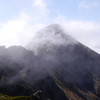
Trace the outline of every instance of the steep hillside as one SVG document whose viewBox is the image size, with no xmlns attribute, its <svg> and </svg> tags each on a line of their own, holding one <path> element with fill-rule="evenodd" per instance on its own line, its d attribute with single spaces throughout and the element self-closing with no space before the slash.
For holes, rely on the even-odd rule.
<svg viewBox="0 0 100 100">
<path fill-rule="evenodd" d="M 66 34 L 66 33 L 60 25 L 54 24 L 49 26 L 38 32 L 37 33 L 33 39 L 31 40 L 27 46 L 27 50 L 23 47 L 19 46 L 12 46 L 8 48 L 2 47 L 0 47 L 0 95 L 0 99 L 17 100 L 48 100 L 48 99 L 53 100 L 100 100 L 100 72 L 99 74 L 100 68 L 100 55 L 83 45 L 77 41 L 72 37 Z M 38 91 L 38 90 L 42 91 L 41 96 L 37 95 Z"/>
<path fill-rule="evenodd" d="M 31 41 L 28 46 L 29 49 L 38 55 L 38 57 L 41 63 L 50 74 L 53 78 L 57 84 L 65 93 L 67 97 L 72 99 L 78 98 L 94 100 L 94 98 L 98 100 L 100 96 L 98 90 L 99 92 L 100 80 L 100 72 L 99 74 L 100 68 L 100 63 L 99 58 L 100 60 L 100 55 L 93 51 L 87 47 L 83 45 L 77 41 L 72 37 L 67 34 L 66 33 L 60 25 L 53 24 L 42 30 L 38 32 L 37 33 L 33 39 Z M 34 41 L 37 41 L 37 47 L 36 45 Z M 73 98 L 72 97 L 72 95 L 74 95 Z M 31 45 L 32 43 L 32 47 Z M 42 44 L 42 48 L 41 46 Z"/>
<path fill-rule="evenodd" d="M 72 96 L 73 94 L 75 98 L 81 98 L 91 100 L 93 100 L 100 97 L 99 93 L 100 77 L 99 70 L 100 72 L 100 60 L 99 62 L 100 57 L 99 55 L 85 47 L 84 47 L 80 44 L 76 45 L 74 45 L 72 52 L 67 49 L 69 47 L 54 47 L 54 49 L 50 51 L 47 51 L 47 52 L 40 55 L 39 54 L 39 58 L 42 64 L 48 71 L 55 80 L 55 81 L 58 85 L 65 93 L 68 96 L 66 97 L 72 98 Z"/>
<path fill-rule="evenodd" d="M 49 99 L 54 100 L 60 100 L 62 97 L 64 100 L 68 100 L 63 91 L 57 85 L 54 80 L 43 66 L 41 65 L 39 60 L 37 56 L 33 56 L 35 55 L 30 51 L 29 51 L 22 47 L 18 46 L 13 46 L 4 50 L 6 55 L 4 55 L 0 56 L 0 93 L 5 94 L 3 95 L 16 96 L 29 96 L 35 92 L 39 90 L 41 90 L 43 92 L 42 99 L 45 100 Z"/>
</svg>

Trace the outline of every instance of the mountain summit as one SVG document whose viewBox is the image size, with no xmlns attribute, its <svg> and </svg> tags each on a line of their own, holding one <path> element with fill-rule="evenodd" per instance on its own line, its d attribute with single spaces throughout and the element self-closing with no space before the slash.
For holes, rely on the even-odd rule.
<svg viewBox="0 0 100 100">
<path fill-rule="evenodd" d="M 99 58 L 100 60 L 100 55 L 96 53 L 87 47 L 75 40 L 74 38 L 67 34 L 61 26 L 57 24 L 53 24 L 37 32 L 35 36 L 28 45 L 30 50 L 38 54 L 38 58 L 41 64 L 50 74 L 56 82 L 61 89 L 65 91 L 66 96 L 70 98 L 72 100 L 76 100 L 77 98 L 80 100 L 81 100 L 82 97 L 82 100 L 95 100 L 93 99 L 99 100 L 98 98 L 100 97 L 99 92 L 100 87 L 99 89 L 100 83 L 99 84 L 100 72 L 99 74 L 100 67 L 100 63 Z M 94 93 L 95 97 L 93 95 Z M 98 91 L 98 94 L 95 93 L 97 93 Z M 72 96 L 73 94 L 73 98 Z"/>
<path fill-rule="evenodd" d="M 36 33 L 36 34 L 28 45 L 29 50 L 27 50 L 23 47 L 19 46 L 13 46 L 8 48 L 2 47 L 0 47 L 0 99 L 4 100 L 10 98 L 9 100 L 40 100 L 49 100 L 47 99 L 54 100 L 100 100 L 100 55 L 90 49 L 82 44 L 78 42 L 70 36 L 66 34 L 66 33 L 61 26 L 56 24 L 52 24 Z M 10 97 L 12 96 L 17 96 L 15 97 Z M 8 96 L 5 95 L 10 95 Z M 22 98 L 20 99 L 17 98 Z"/>
<path fill-rule="evenodd" d="M 56 24 L 51 24 L 51 25 L 37 32 L 33 38 L 29 43 L 27 47 L 29 49 L 36 53 L 36 52 L 39 53 L 37 52 L 42 51 L 45 49 L 43 48 L 47 48 L 45 50 L 49 49 L 50 48 L 55 45 L 57 46 L 58 45 L 72 45 L 77 43 L 77 41 L 72 37 L 68 35 L 60 25 Z"/>
</svg>

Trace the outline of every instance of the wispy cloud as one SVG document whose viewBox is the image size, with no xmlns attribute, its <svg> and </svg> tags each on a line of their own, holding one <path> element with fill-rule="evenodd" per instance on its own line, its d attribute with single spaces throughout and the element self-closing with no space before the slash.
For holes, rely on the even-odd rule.
<svg viewBox="0 0 100 100">
<path fill-rule="evenodd" d="M 33 7 L 35 11 L 36 9 L 37 14 L 40 16 L 47 16 L 49 12 L 49 9 L 48 11 L 47 6 L 44 0 L 33 0 Z"/>
<path fill-rule="evenodd" d="M 33 13 L 30 15 L 21 11 L 19 15 L 14 18 L 9 19 L 7 22 L 1 23 L 0 24 L 0 45 L 6 45 L 6 47 L 8 47 L 12 45 L 19 45 L 26 46 L 27 44 L 32 38 L 36 32 L 46 26 L 45 23 L 47 23 L 48 15 L 49 11 L 48 13 L 49 9 L 48 11 L 46 4 L 43 0 L 33 0 Z"/>
<path fill-rule="evenodd" d="M 100 47 L 99 49 L 100 45 L 100 38 L 99 40 L 100 34 L 99 35 L 100 31 L 100 24 L 94 23 L 96 22 L 88 21 L 74 20 L 70 20 L 70 21 L 65 19 L 65 17 L 60 15 L 58 17 L 54 18 L 54 22 L 57 23 L 61 24 L 65 29 L 67 33 L 68 34 L 72 36 L 77 40 L 83 44 L 98 52 L 99 54 L 100 52 Z"/>
<path fill-rule="evenodd" d="M 100 34 L 100 24 L 95 23 L 90 21 L 91 22 L 87 21 L 71 20 L 72 21 L 66 20 L 66 16 L 62 15 L 59 13 L 58 12 L 58 16 L 52 19 L 50 18 L 49 13 L 50 9 L 49 11 L 46 0 L 33 0 L 32 8 L 32 12 L 29 16 L 29 14 L 24 12 L 25 11 L 21 11 L 19 15 L 15 16 L 15 18 L 12 18 L 5 22 L 1 23 L 0 24 L 0 45 L 6 45 L 7 47 L 13 45 L 20 45 L 25 46 L 33 37 L 36 33 L 38 31 L 48 25 L 52 23 L 56 23 L 60 24 L 64 27 L 66 28 L 67 33 L 76 38 L 76 40 L 77 40 L 95 50 L 100 53 L 100 38 L 99 40 Z M 84 8 L 97 7 L 99 6 L 98 3 L 94 2 L 93 3 L 89 3 L 85 1 L 83 2 L 81 2 L 79 7 L 82 8 L 82 7 Z"/>
<path fill-rule="evenodd" d="M 92 4 L 94 7 L 98 7 L 100 5 L 96 2 L 95 2 Z"/>
<path fill-rule="evenodd" d="M 32 25 L 29 23 L 34 20 L 33 19 L 33 18 L 25 13 L 21 12 L 19 16 L 17 17 L 19 18 L 13 19 L 12 19 L 8 21 L 5 23 L 0 23 L 1 28 L 0 29 L 0 45 L 3 44 L 1 45 L 6 45 L 8 47 L 12 45 L 20 45 L 24 46 L 29 42 L 36 32 L 37 31 L 45 26 L 41 23 L 36 23 Z"/>
<path fill-rule="evenodd" d="M 41 8 L 45 8 L 46 6 L 46 4 L 42 1 L 44 0 L 35 0 L 33 4 L 33 6 L 40 7 Z"/>
<path fill-rule="evenodd" d="M 86 3 L 86 1 L 84 1 L 79 4 L 79 8 L 89 8 L 89 7 Z"/>
<path fill-rule="evenodd" d="M 79 4 L 79 8 L 87 8 L 88 9 L 92 7 L 98 7 L 98 3 L 97 2 L 89 3 L 85 1 L 83 1 Z"/>
</svg>

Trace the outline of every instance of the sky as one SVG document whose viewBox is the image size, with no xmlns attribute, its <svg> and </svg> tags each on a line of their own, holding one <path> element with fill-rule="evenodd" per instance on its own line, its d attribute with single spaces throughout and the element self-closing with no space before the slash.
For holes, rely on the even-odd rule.
<svg viewBox="0 0 100 100">
<path fill-rule="evenodd" d="M 51 24 L 56 23 L 62 25 L 65 29 L 67 34 L 71 35 L 72 36 L 77 40 L 85 45 L 99 53 L 100 53 L 100 0 L 0 0 L 0 44 L 1 46 L 4 45 L 7 47 L 11 46 L 12 45 L 20 45 L 25 47 L 29 41 L 33 38 L 37 31 L 38 31 L 43 28 L 48 26 Z"/>
</svg>

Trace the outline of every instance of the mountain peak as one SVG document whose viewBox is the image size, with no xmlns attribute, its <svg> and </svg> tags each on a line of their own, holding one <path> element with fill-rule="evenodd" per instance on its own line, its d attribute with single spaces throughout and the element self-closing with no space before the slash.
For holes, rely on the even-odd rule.
<svg viewBox="0 0 100 100">
<path fill-rule="evenodd" d="M 62 27 L 58 24 L 52 24 L 47 27 L 49 28 L 60 28 Z"/>
<path fill-rule="evenodd" d="M 62 34 L 63 33 L 64 34 L 63 30 L 64 32 L 64 29 L 58 24 L 52 24 L 48 26 L 49 27 L 44 28 L 36 33 L 34 37 L 35 38 L 39 37 L 37 38 L 43 38 L 47 36 L 48 37 L 50 37 L 58 34 Z"/>
<path fill-rule="evenodd" d="M 33 51 L 35 50 L 36 51 L 41 48 L 45 48 L 43 47 L 48 48 L 49 48 L 55 45 L 57 46 L 60 45 L 67 45 L 71 44 L 72 45 L 77 43 L 77 42 L 74 38 L 69 35 L 64 31 L 63 27 L 58 24 L 52 24 L 47 27 L 37 32 L 33 38 L 29 43 L 27 47 L 29 47 L 27 48 Z"/>
</svg>

